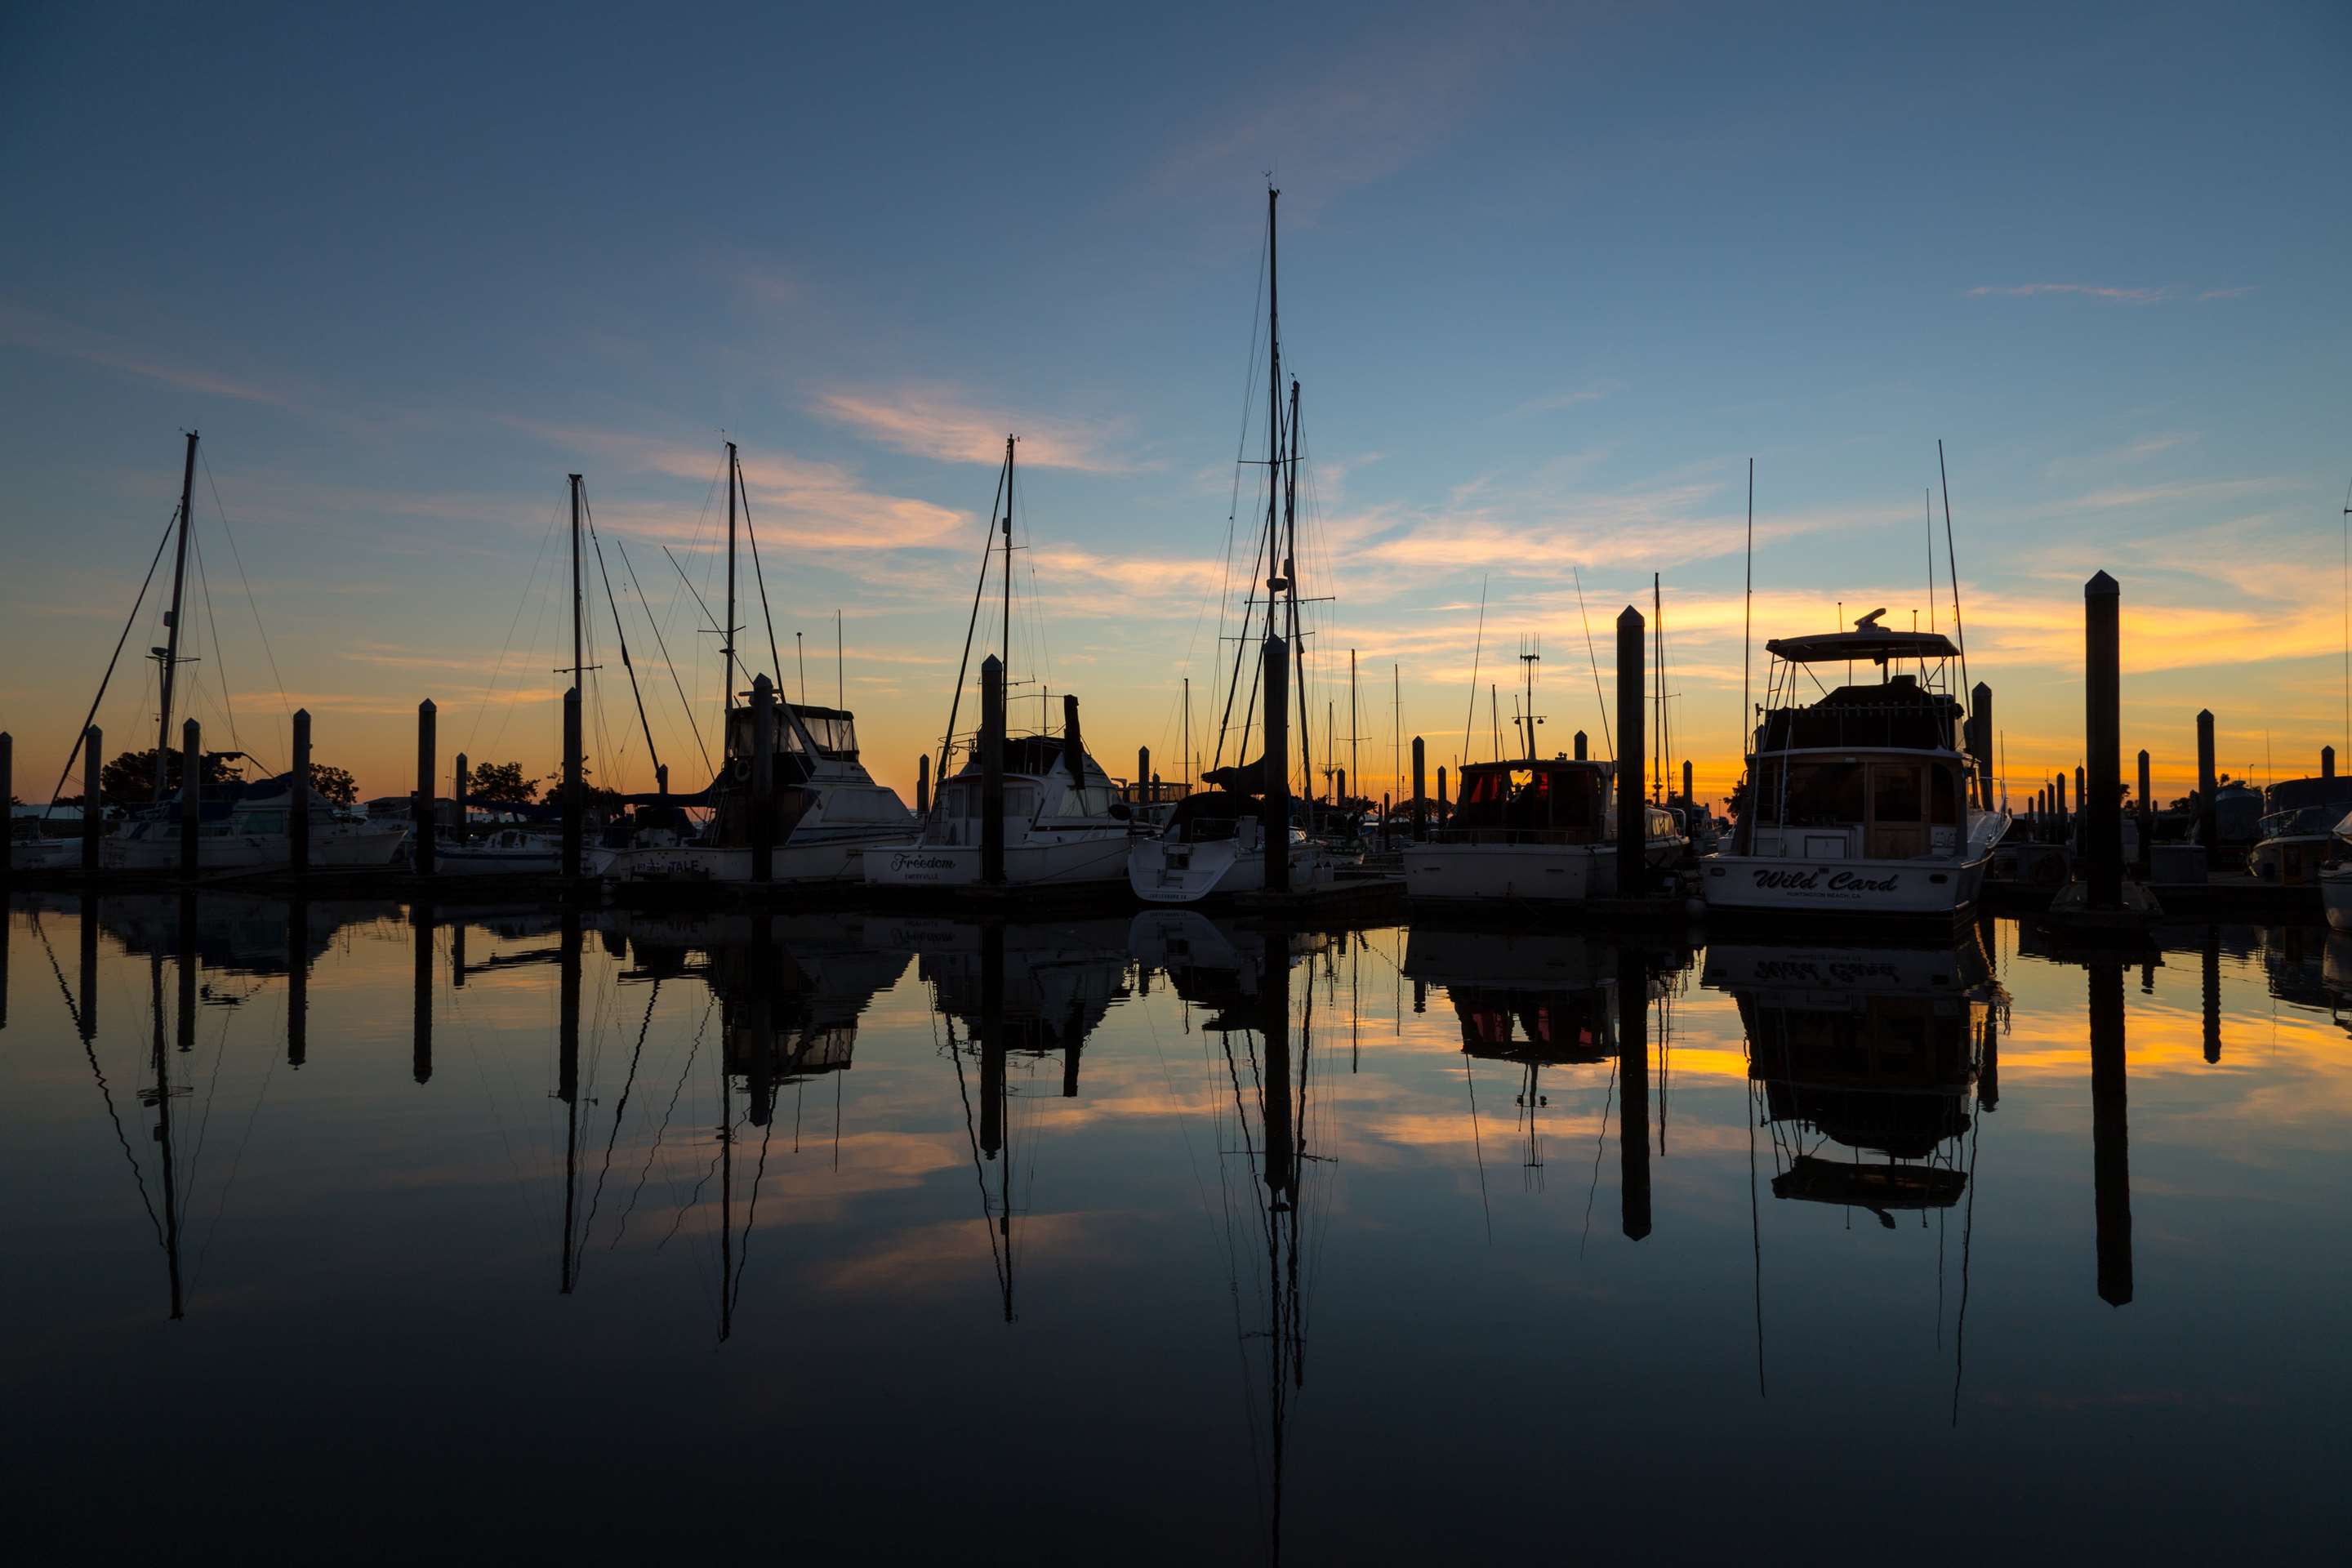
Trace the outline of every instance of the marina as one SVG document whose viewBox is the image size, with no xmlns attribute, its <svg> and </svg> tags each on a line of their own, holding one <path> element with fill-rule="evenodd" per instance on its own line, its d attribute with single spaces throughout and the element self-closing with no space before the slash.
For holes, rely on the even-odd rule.
<svg viewBox="0 0 2352 1568">
<path fill-rule="evenodd" d="M 2327 1435 L 2352 1378 L 2334 1306 L 2345 1233 L 2352 948 L 2323 926 L 2163 926 L 2139 958 L 2065 958 L 2007 919 L 1930 944 L 1620 942 L 1568 931 L 1404 924 L 1285 926 L 1183 909 L 1021 922 L 894 913 L 719 916 L 514 902 L 496 909 L 168 893 L 15 896 L 5 922 L 0 1235 L 14 1259 L 0 1301 L 21 1348 L 6 1452 L 33 1540 L 105 1557 L 142 1550 L 251 1464 L 269 1468 L 298 1526 L 355 1530 L 394 1554 L 488 1516 L 516 1473 L 556 1465 L 596 1506 L 518 1512 L 514 1551 L 653 1549 L 717 1450 L 824 1451 L 835 1481 L 797 1510 L 807 1546 L 929 1556 L 974 1519 L 1050 1558 L 1148 1534 L 1150 1558 L 1322 1559 L 1455 1540 L 1450 1479 L 1515 1492 L 1546 1482 L 1560 1409 L 1611 1433 L 1578 1481 L 1645 1511 L 1667 1557 L 1720 1557 L 1832 1447 L 1856 1527 L 1899 1532 L 1920 1466 L 1974 1497 L 1978 1537 L 2040 1541 L 2083 1518 L 2116 1551 L 2210 1551 L 2340 1525 Z M 985 1431 L 1091 1501 L 1030 1507 L 952 1458 Z M 1654 1458 L 1696 1429 L 1746 1453 L 1708 1510 L 1672 1509 L 1675 1468 Z M 156 1476 L 147 1509 L 109 1509 L 73 1454 L 94 1443 Z M 1539 1550 L 1556 1521 L 1506 1509 L 1479 1538 Z M 1419 1445 L 1428 1484 L 1368 1486 L 1381 1454 Z M 887 1508 L 908 1464 L 939 1471 L 921 1515 Z M 701 1529 L 713 1543 L 768 1540 L 768 1524 L 731 1511 Z M 689 1426 L 683 1447 L 607 1434 L 605 1430 Z M 1098 1434 L 1139 1405 L 1153 1417 L 1115 1447 Z M 184 1447 L 172 1435 L 201 1422 L 235 1440 Z"/>
</svg>

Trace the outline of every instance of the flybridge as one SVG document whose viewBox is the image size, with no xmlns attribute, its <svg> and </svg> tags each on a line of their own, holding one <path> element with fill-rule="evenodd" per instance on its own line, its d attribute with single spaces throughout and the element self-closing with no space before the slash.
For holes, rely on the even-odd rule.
<svg viewBox="0 0 2352 1568">
<path fill-rule="evenodd" d="M 1938 633 L 1900 632 L 1869 626 L 1852 631 L 1771 640 L 1765 645 L 1769 653 L 1789 663 L 1866 662 L 1881 665 L 1897 661 L 1937 660 L 1957 658 L 1959 652 L 1950 639 Z"/>
</svg>

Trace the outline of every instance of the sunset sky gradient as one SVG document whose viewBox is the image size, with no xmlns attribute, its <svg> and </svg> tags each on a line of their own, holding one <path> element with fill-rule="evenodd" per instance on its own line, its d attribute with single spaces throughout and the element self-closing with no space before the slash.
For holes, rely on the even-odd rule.
<svg viewBox="0 0 2352 1568">
<path fill-rule="evenodd" d="M 713 749 L 717 658 L 661 547 L 713 585 L 722 441 L 741 443 L 788 688 L 832 700 L 835 608 L 870 765 L 904 792 L 944 721 L 1004 433 L 1022 435 L 1019 677 L 1080 694 L 1092 749 L 1118 774 L 1144 743 L 1173 775 L 1181 679 L 1205 727 L 1237 456 L 1259 457 L 1263 415 L 1246 416 L 1266 175 L 1283 187 L 1283 342 L 1306 391 L 1308 593 L 1320 595 L 1313 731 L 1358 650 L 1366 783 L 1388 788 L 1391 677 L 1433 762 L 1458 762 L 1483 591 L 1482 687 L 1540 635 L 1547 750 L 1600 726 L 1575 579 L 1610 682 L 1608 624 L 1663 574 L 1677 743 L 1717 796 L 1738 773 L 1746 463 L 1757 461 L 1754 645 L 1878 608 L 1926 626 L 1937 439 L 1946 442 L 1971 675 L 1994 686 L 2013 795 L 2080 757 L 2082 580 L 2105 567 L 2125 592 L 2125 748 L 2148 747 L 2167 796 L 2187 787 L 2197 708 L 2214 709 L 2229 772 L 2294 777 L 2347 737 L 2344 517 L 2352 467 L 2342 84 L 2352 13 L 2314 5 L 1779 13 L 1715 6 L 1390 8 L 1256 8 L 636 12 L 13 7 L 0 23 L 0 726 L 15 733 L 18 795 L 47 792 L 177 496 L 181 431 L 205 433 L 195 510 L 210 594 L 193 678 L 207 738 L 281 766 L 293 705 L 369 795 L 408 789 L 417 700 L 438 704 L 442 753 L 555 765 L 564 474 L 583 472 L 664 757 L 685 784 L 695 742 L 614 546 L 623 543 Z M 598 626 L 601 779 L 651 785 L 608 625 Z M 153 598 L 102 712 L 110 751 L 144 743 L 152 722 Z"/>
</svg>

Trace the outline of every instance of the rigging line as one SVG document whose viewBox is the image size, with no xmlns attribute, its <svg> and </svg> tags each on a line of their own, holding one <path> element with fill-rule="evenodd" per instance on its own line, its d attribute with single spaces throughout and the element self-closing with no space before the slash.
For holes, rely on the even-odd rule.
<svg viewBox="0 0 2352 1568">
<path fill-rule="evenodd" d="M 209 589 L 201 547 L 201 536 L 192 530 L 191 538 L 199 574 L 200 593 L 204 601 L 212 656 L 233 750 L 243 750 L 234 714 L 233 700 Z M 191 708 L 193 709 L 195 683 L 191 681 Z"/>
<path fill-rule="evenodd" d="M 625 541 L 616 537 L 616 551 L 624 561 L 625 570 L 638 598 L 679 699 L 688 729 L 708 768 L 715 773 L 716 770 L 702 742 L 699 727 L 694 722 L 692 708 L 678 679 L 675 662 L 667 653 L 660 625 L 655 618 L 632 563 L 626 555 Z"/>
<path fill-rule="evenodd" d="M 654 980 L 623 1089 L 618 1100 L 604 1157 L 592 1197 L 591 1205 L 579 1233 L 583 1245 L 593 1236 L 593 1227 L 622 1123 L 634 1085 L 660 989 L 660 978 L 657 974 Z M 580 1277 L 580 1267 L 575 1255 L 572 1280 L 576 1289 Z"/>
<path fill-rule="evenodd" d="M 1588 654 L 1596 690 L 1596 700 L 1604 732 L 1604 743 L 1613 765 L 1614 758 L 1613 738 L 1611 734 L 1607 702 L 1602 688 L 1597 662 L 1597 653 L 1593 642 L 1580 582 L 1580 567 L 1572 566 L 1580 605 L 1580 615 L 1588 646 Z"/>
<path fill-rule="evenodd" d="M 169 542 L 178 521 L 178 510 L 175 505 L 135 601 L 82 725 L 77 730 L 66 763 L 49 796 L 52 802 L 60 795 L 77 757 L 80 755 L 85 736 L 97 713 L 131 630 L 137 623 L 140 612 L 164 549 Z M 99 789 L 97 780 L 84 779 L 85 806 Z"/>
<path fill-rule="evenodd" d="M 648 1150 L 647 1158 L 629 1203 L 617 1226 L 614 1238 L 608 1246 L 608 1250 L 617 1247 L 625 1236 L 626 1225 L 641 1195 L 684 1087 L 690 1074 L 712 1012 L 717 1006 L 717 996 L 714 992 L 696 1033 L 679 1079 Z"/>
<path fill-rule="evenodd" d="M 110 1086 L 95 1055 L 94 1035 L 84 1039 L 85 1051 L 109 1115 L 154 1231 L 159 1247 L 165 1246 L 162 1225 L 144 1185 L 143 1173 L 129 1144 L 111 1098 Z M 34 921 L 34 929 L 39 934 L 78 1034 L 81 1032 L 79 1014 L 42 923 Z"/>
<path fill-rule="evenodd" d="M 772 1113 L 763 1127 L 760 1153 L 755 1168 L 751 1197 L 738 1254 L 737 1266 L 728 1303 L 730 1312 L 739 1302 L 743 1274 L 748 1266 L 748 1248 L 756 1218 L 756 1209 L 769 1150 L 774 1118 Z"/>
<path fill-rule="evenodd" d="M 1005 1261 L 999 1253 L 995 1226 L 988 1223 L 991 1209 L 985 1172 L 978 1142 L 970 1094 L 962 1066 L 962 1052 L 955 1045 L 951 1016 L 949 1022 L 948 1054 L 956 1071 L 960 1098 L 963 1105 L 967 1128 L 968 1143 L 971 1151 L 977 1187 L 982 1199 L 983 1229 L 987 1232 L 992 1252 L 992 1261 L 1001 1291 L 1005 1289 Z M 940 1007 L 935 988 L 934 1007 Z"/>
<path fill-rule="evenodd" d="M 264 1102 L 278 1060 L 275 1051 L 268 1054 L 268 1065 L 247 1121 L 244 1136 L 240 1141 L 215 1207 L 215 1212 L 190 1274 L 190 1295 L 194 1295 L 196 1281 L 203 1274 L 205 1263 L 241 1166 L 244 1154 L 249 1147 L 254 1124 Z M 224 1047 L 226 1022 L 224 1018 Z M 283 1019 L 284 1010 L 281 1006 L 279 1016 Z"/>
<path fill-rule="evenodd" d="M 205 452 L 200 446 L 197 458 L 203 467 L 220 518 L 225 538 L 229 544 L 265 655 L 290 727 L 291 712 L 283 680 L 275 663 L 274 654 L 259 615 L 257 601 L 251 589 L 225 509 L 220 500 Z"/>
<path fill-rule="evenodd" d="M 984 530 L 983 554 L 975 588 L 973 605 L 968 624 L 966 640 L 960 661 L 958 679 L 951 695 L 950 710 L 942 741 L 932 805 L 935 814 L 939 809 L 944 790 L 963 687 L 969 673 L 969 658 L 990 565 L 994 553 L 999 505 L 1004 500 L 1005 472 L 1000 469 L 996 489 L 992 499 L 989 520 Z"/>
<path fill-rule="evenodd" d="M 227 518 L 217 493 L 217 488 L 209 468 L 208 458 L 200 448 L 198 460 L 204 465 L 208 486 L 212 490 L 225 536 L 230 547 L 239 577 L 247 597 L 248 607 L 281 701 L 281 710 L 285 712 L 290 727 L 291 712 L 282 678 L 275 662 L 273 650 L 259 616 L 257 605 Z"/>
<path fill-rule="evenodd" d="M 588 506 L 583 487 L 583 506 L 587 517 L 589 533 L 615 628 L 621 659 L 628 678 L 648 749 L 649 757 L 658 777 L 661 772 L 657 748 L 652 736 L 649 721 L 625 641 L 625 632 L 622 626 L 617 601 L 614 595 L 601 545 L 601 539 L 594 527 L 592 509 Z"/>
<path fill-rule="evenodd" d="M 499 653 L 467 733 L 467 748 L 471 749 L 503 667 L 504 660 L 512 647 L 514 635 L 524 609 L 530 605 L 549 541 L 552 536 L 558 513 L 551 510 L 530 575 L 520 595 Z"/>
<path fill-rule="evenodd" d="M 1969 685 L 1967 659 L 1965 634 L 1961 615 L 1960 598 L 1949 503 L 1948 474 L 1945 468 L 1943 443 L 1939 437 L 1937 444 L 1939 477 L 1943 490 L 1948 551 L 1948 575 L 1953 595 L 1956 635 L 1959 651 L 1963 687 Z"/>
<path fill-rule="evenodd" d="M 1466 763 L 1470 757 L 1468 742 L 1475 719 L 1477 675 L 1483 652 L 1483 622 L 1488 590 L 1488 579 L 1483 575 L 1480 607 L 1474 646 L 1474 663 L 1471 676 L 1469 707 L 1466 714 L 1462 755 L 1462 760 Z"/>
<path fill-rule="evenodd" d="M 1470 1053 L 1465 1048 L 1464 1052 L 1465 1084 L 1468 1089 L 1474 1136 L 1474 1150 L 1475 1153 L 1479 1176 L 1482 1207 L 1485 1218 L 1487 1244 L 1492 1246 L 1491 1207 L 1488 1199 L 1487 1184 L 1475 1096 L 1475 1079 Z"/>
<path fill-rule="evenodd" d="M 1603 1113 L 1596 1141 L 1596 1156 L 1584 1218 L 1583 1230 L 1580 1241 L 1580 1258 L 1589 1240 L 1591 1215 L 1606 1142 L 1619 1059 L 1612 1057 L 1604 1101 Z"/>
<path fill-rule="evenodd" d="M 771 646 L 773 679 L 781 689 L 782 668 L 755 530 L 752 526 L 748 496 L 748 483 L 743 478 L 739 453 L 733 460 L 730 480 L 741 500 L 742 517 L 753 560 L 755 581 L 759 590 L 763 616 Z"/>
</svg>

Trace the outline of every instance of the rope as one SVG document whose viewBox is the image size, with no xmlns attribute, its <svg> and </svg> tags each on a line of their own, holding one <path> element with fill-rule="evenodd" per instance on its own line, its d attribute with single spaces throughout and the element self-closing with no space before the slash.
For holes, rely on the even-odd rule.
<svg viewBox="0 0 2352 1568">
<path fill-rule="evenodd" d="M 199 447 L 199 461 L 204 466 L 208 487 L 212 491 L 220 518 L 225 538 L 229 544 L 259 637 L 290 728 L 291 713 L 283 681 L 274 659 L 274 654 L 258 614 L 258 609 L 226 513 L 208 464 L 208 458 Z"/>
</svg>

